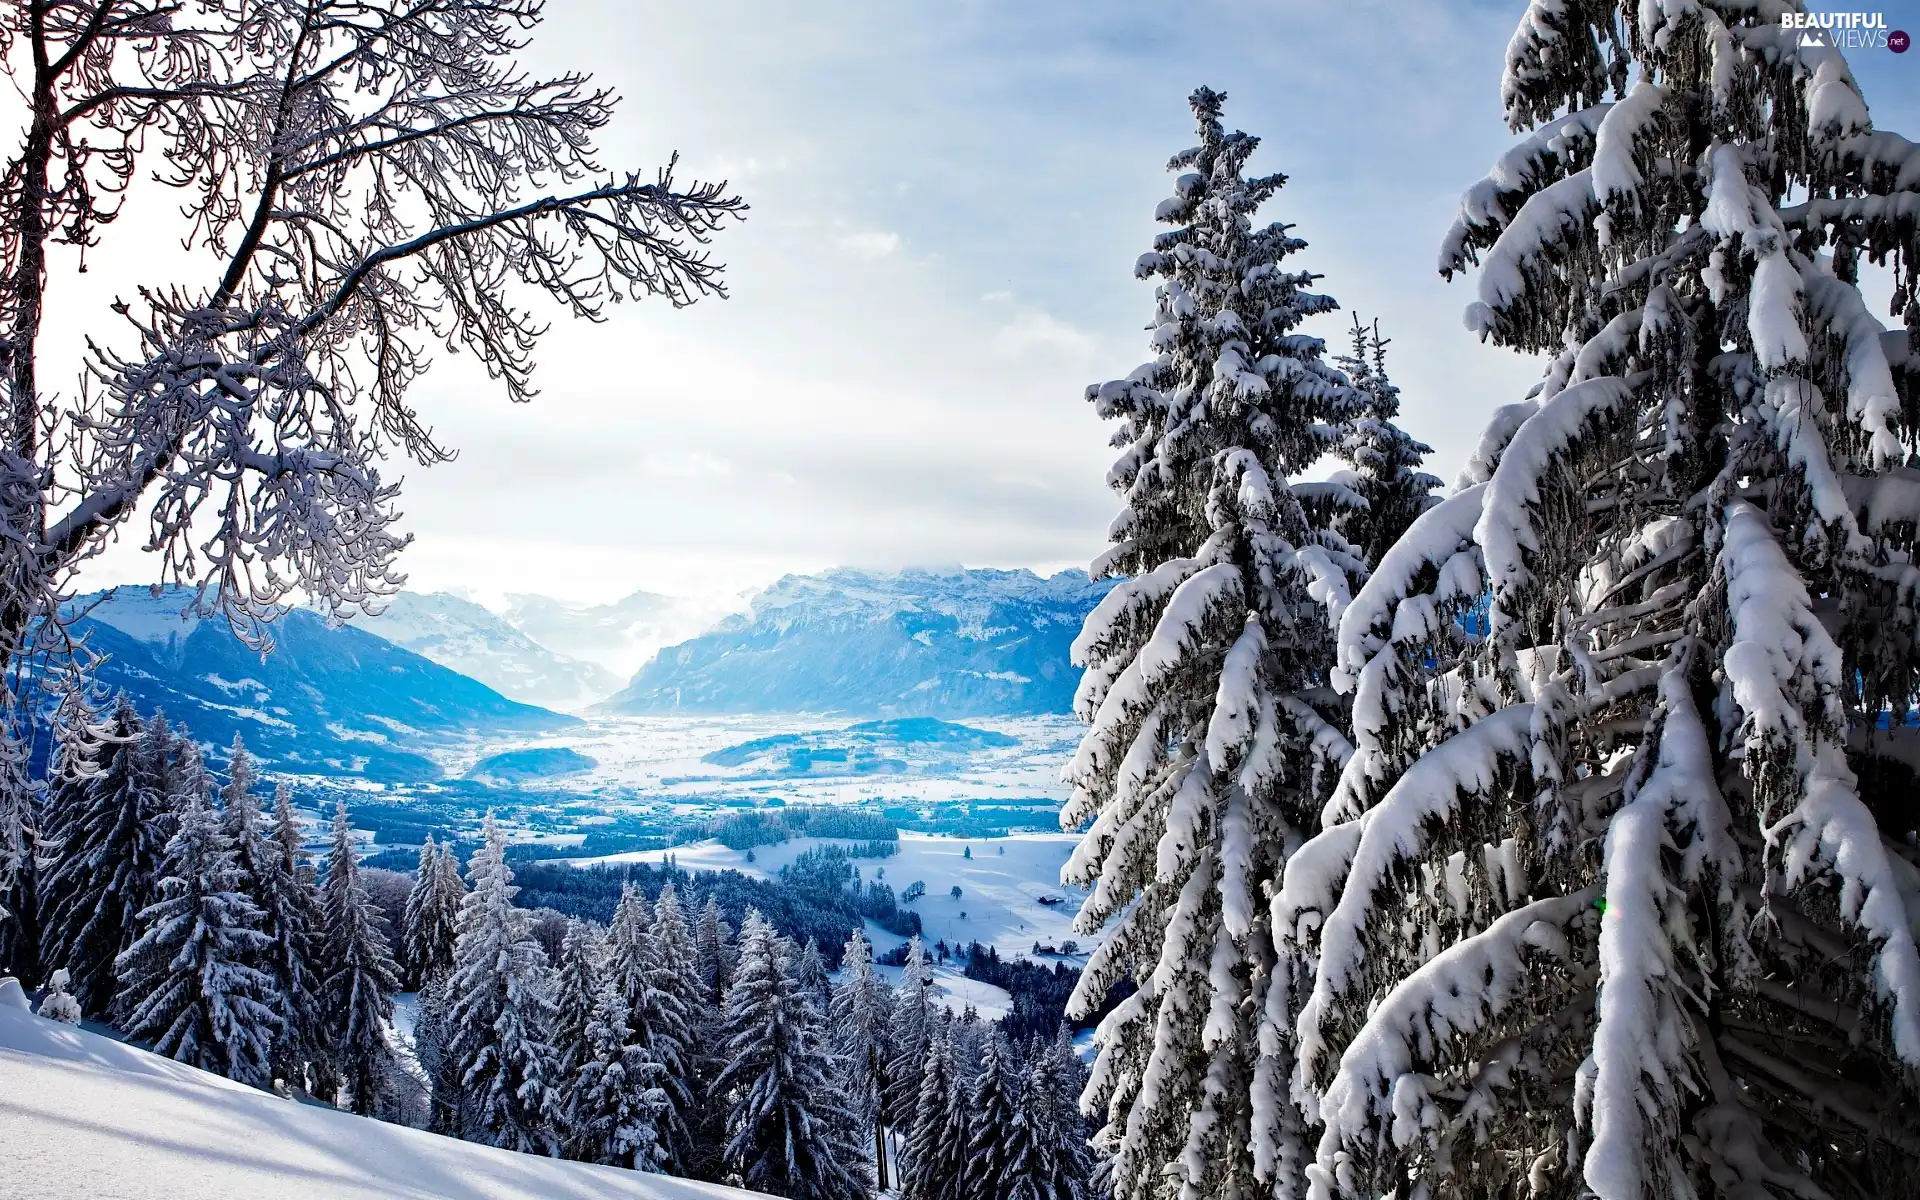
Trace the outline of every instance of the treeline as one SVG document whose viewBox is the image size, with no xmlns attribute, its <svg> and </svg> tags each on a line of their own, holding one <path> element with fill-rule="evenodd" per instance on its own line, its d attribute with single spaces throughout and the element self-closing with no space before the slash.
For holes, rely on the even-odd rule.
<svg viewBox="0 0 1920 1200">
<path fill-rule="evenodd" d="M 892 821 L 877 813 L 839 807 L 770 807 L 724 813 L 685 825 L 674 836 L 678 844 L 714 838 L 732 850 L 743 851 L 781 843 L 796 837 L 834 838 L 852 841 L 897 842 L 898 830 Z"/>
<path fill-rule="evenodd" d="M 344 806 L 336 810 L 325 879 L 317 880 L 288 786 L 277 787 L 271 816 L 261 810 L 251 756 L 236 737 L 223 783 L 211 774 L 194 739 L 158 715 L 144 721 L 123 696 L 103 718 L 79 696 L 69 696 L 55 714 L 47 786 L 37 797 L 32 853 L 13 881 L 0 922 L 0 968 L 43 983 L 42 1014 L 99 1021 L 164 1055 L 252 1085 L 324 1098 L 364 1114 L 379 1110 L 403 1083 L 385 1039 L 399 973 L 377 910 L 359 876 L 354 841 Z"/>
<path fill-rule="evenodd" d="M 902 906 L 891 887 L 878 879 L 862 883 L 848 854 L 837 846 L 811 848 L 782 870 L 778 881 L 755 879 L 735 871 L 689 872 L 670 862 L 571 867 L 559 863 L 531 862 L 517 864 L 522 907 L 553 910 L 568 917 L 608 922 L 624 887 L 631 886 L 653 901 L 670 885 L 697 904 L 711 900 L 736 928 L 750 908 L 758 911 L 785 935 L 801 943 L 811 939 L 827 949 L 830 969 L 838 969 L 840 948 L 867 918 L 896 936 L 909 937 L 922 932 L 920 915 Z"/>
</svg>

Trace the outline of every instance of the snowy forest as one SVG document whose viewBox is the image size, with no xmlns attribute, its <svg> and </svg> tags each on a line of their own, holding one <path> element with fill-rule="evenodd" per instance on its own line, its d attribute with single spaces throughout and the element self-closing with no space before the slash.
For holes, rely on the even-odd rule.
<svg viewBox="0 0 1920 1200">
<path fill-rule="evenodd" d="M 1059 827 L 1079 838 L 1059 882 L 1085 892 L 1073 928 L 1092 948 L 1053 1029 L 940 1004 L 917 932 L 890 985 L 862 928 L 829 954 L 752 907 L 731 922 L 702 876 L 662 873 L 542 942 L 493 817 L 467 863 L 428 839 L 395 924 L 373 902 L 345 804 L 316 863 L 296 810 L 298 786 L 92 686 L 68 599 L 107 540 L 137 526 L 165 571 L 270 653 L 274 607 L 293 595 L 330 612 L 377 604 L 398 582 L 397 490 L 379 460 L 446 458 L 405 397 L 432 355 L 466 349 L 523 400 L 543 324 L 503 296 L 539 292 L 588 319 L 619 298 L 687 304 L 724 293 L 706 243 L 745 209 L 727 187 L 605 172 L 591 150 L 612 103 L 583 76 L 534 79 L 515 60 L 538 3 L 208 4 L 205 28 L 139 0 L 14 5 L 3 36 L 33 51 L 15 74 L 33 114 L 0 190 L 0 346 L 9 403 L 0 498 L 0 655 L 7 668 L 0 778 L 0 966 L 35 988 L 40 1018 L 80 1024 L 258 1089 L 491 1146 L 816 1200 L 1438 1200 L 1869 1200 L 1920 1195 L 1920 352 L 1920 147 L 1875 124 L 1847 58 L 1793 0 L 1530 0 L 1493 79 L 1513 142 L 1434 233 L 1441 276 L 1465 281 L 1465 337 L 1538 359 L 1539 382 L 1497 410 L 1451 484 L 1400 408 L 1426 381 L 1400 372 L 1386 323 L 1341 309 L 1296 227 L 1278 218 L 1288 178 L 1210 86 L 1190 92 L 1193 133 L 1133 274 L 1154 289 L 1145 363 L 1084 393 L 1116 454 L 1106 480 L 1121 505 L 1088 575 L 1113 582 L 1071 645 L 1081 723 Z M 139 349 L 93 352 L 81 393 L 43 393 L 34 360 L 52 248 L 86 248 L 154 153 L 189 200 L 215 273 L 122 304 Z M 358 202 L 380 180 L 406 180 L 404 201 Z"/>
</svg>

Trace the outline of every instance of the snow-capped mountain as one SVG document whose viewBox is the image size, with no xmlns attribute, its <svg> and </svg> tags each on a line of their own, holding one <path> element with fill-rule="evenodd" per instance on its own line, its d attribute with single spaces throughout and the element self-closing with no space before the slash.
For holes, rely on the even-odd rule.
<svg viewBox="0 0 1920 1200">
<path fill-rule="evenodd" d="M 596 662 L 557 653 L 478 603 L 451 594 L 402 592 L 394 596 L 381 616 L 356 618 L 353 624 L 433 661 L 483 683 L 512 699 L 556 710 L 580 709 L 619 690 L 623 677 Z"/>
<path fill-rule="evenodd" d="M 640 591 L 612 603 L 600 605 L 572 604 L 541 595 L 510 594 L 500 619 L 548 650 L 576 660 L 597 664 L 613 672 L 618 678 L 602 695 L 613 691 L 662 648 L 696 636 L 741 606 Z"/>
<path fill-rule="evenodd" d="M 312 774 L 359 775 L 378 780 L 436 779 L 441 771 L 422 750 L 478 732 L 553 730 L 575 724 L 575 719 L 506 698 L 485 685 L 354 626 L 330 627 L 318 614 L 298 609 L 285 612 L 270 626 L 274 649 L 264 656 L 243 643 L 222 620 L 183 616 L 191 594 L 172 588 L 155 597 L 147 588 L 128 587 L 77 599 L 71 631 L 104 659 L 95 673 L 101 687 L 126 692 L 144 714 L 159 709 L 191 729 L 197 741 L 223 749 L 238 732 L 271 769 Z"/>
<path fill-rule="evenodd" d="M 1029 571 L 969 570 L 880 573 L 843 569 L 814 576 L 787 576 L 752 598 L 749 612 L 732 616 L 698 638 L 667 648 L 641 669 L 627 688 L 600 706 L 607 711 L 631 713 L 793 711 L 871 715 L 956 717 L 1068 712 L 1079 674 L 1069 663 L 1068 649 L 1086 615 L 1113 584 L 1070 571 L 1045 579 Z"/>
</svg>

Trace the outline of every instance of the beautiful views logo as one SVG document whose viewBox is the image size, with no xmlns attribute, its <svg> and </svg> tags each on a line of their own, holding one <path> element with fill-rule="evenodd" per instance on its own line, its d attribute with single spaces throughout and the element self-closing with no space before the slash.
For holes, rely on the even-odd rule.
<svg viewBox="0 0 1920 1200">
<path fill-rule="evenodd" d="M 1909 40 L 1904 31 L 1890 30 L 1884 13 L 1861 12 L 1789 12 L 1781 15 L 1781 27 L 1798 32 L 1800 47 L 1830 47 L 1846 50 L 1888 48 L 1899 54 L 1908 48 Z"/>
</svg>

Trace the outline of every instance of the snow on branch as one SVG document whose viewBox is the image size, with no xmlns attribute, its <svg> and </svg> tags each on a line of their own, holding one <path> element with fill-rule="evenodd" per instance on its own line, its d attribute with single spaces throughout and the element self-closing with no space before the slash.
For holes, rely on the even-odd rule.
<svg viewBox="0 0 1920 1200">
<path fill-rule="evenodd" d="M 1516 764 L 1526 765 L 1532 755 L 1534 705 L 1518 704 L 1493 714 L 1439 745 L 1412 765 L 1375 808 L 1366 813 L 1335 905 L 1320 932 L 1319 961 L 1310 995 L 1300 1013 L 1298 1024 L 1302 1079 L 1312 1079 L 1329 1049 L 1328 1035 L 1357 985 L 1366 949 L 1366 933 L 1380 894 L 1396 868 L 1426 850 L 1435 829 L 1451 822 L 1467 801 L 1495 802 L 1497 786 Z M 1326 878 L 1311 878 L 1305 891 L 1325 894 Z M 1327 833 L 1334 847 L 1352 835 Z M 1316 857 L 1317 876 L 1331 865 Z"/>
<path fill-rule="evenodd" d="M 1406 1150 L 1437 1127 L 1441 1120 L 1433 1094 L 1435 1069 L 1454 1060 L 1513 1006 L 1530 1000 L 1530 959 L 1539 954 L 1557 960 L 1566 958 L 1569 927 L 1590 920 L 1598 889 L 1588 888 L 1566 895 L 1543 898 L 1504 914 L 1480 932 L 1453 945 L 1410 974 L 1380 1000 L 1347 1047 L 1319 1108 L 1325 1126 L 1315 1164 L 1309 1168 L 1311 1200 L 1322 1200 L 1376 1190 L 1366 1185 L 1366 1163 L 1377 1151 L 1366 1143 L 1374 1130 L 1386 1128 L 1393 1148 Z"/>
<path fill-rule="evenodd" d="M 1536 525 L 1536 513 L 1549 488 L 1567 485 L 1555 476 L 1580 441 L 1599 422 L 1616 414 L 1633 396 L 1628 381 L 1608 376 L 1576 384 L 1558 393 L 1520 427 L 1509 444 L 1486 490 L 1483 512 L 1475 531 L 1496 596 L 1493 617 L 1495 634 L 1513 619 L 1518 607 L 1506 597 L 1522 594 L 1532 586 L 1534 559 L 1543 547 Z"/>
</svg>

